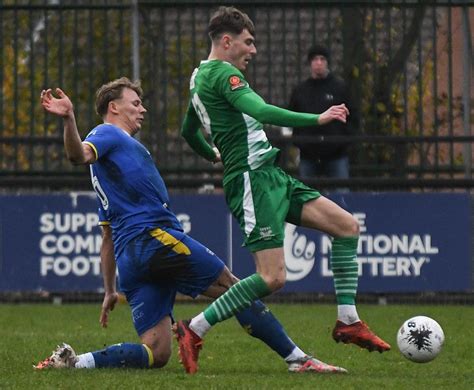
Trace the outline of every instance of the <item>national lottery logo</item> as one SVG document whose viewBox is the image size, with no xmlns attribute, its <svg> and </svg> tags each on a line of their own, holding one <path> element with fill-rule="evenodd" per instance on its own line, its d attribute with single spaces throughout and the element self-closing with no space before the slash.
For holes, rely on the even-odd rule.
<svg viewBox="0 0 474 390">
<path fill-rule="evenodd" d="M 308 239 L 306 235 L 297 231 L 295 225 L 287 223 L 285 229 L 284 251 L 286 267 L 286 281 L 295 281 L 300 280 L 307 276 L 314 267 L 316 250 L 316 245 L 314 241 Z"/>
</svg>

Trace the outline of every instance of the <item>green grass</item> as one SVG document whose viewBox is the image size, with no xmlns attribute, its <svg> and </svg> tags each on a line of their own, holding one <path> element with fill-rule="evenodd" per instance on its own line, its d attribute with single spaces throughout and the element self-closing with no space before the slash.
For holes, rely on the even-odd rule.
<svg viewBox="0 0 474 390">
<path fill-rule="evenodd" d="M 332 389 L 474 389 L 474 347 L 473 338 L 474 308 L 466 306 L 376 305 L 359 305 L 359 313 L 379 335 L 392 344 L 392 351 L 382 354 L 370 353 L 355 346 L 334 343 L 330 336 L 335 317 L 335 305 L 287 304 L 274 304 L 270 306 L 275 315 L 282 321 L 291 337 L 306 351 L 326 361 L 343 366 L 350 371 L 349 375 L 303 375 L 287 373 L 285 363 L 261 342 L 246 335 L 233 319 L 218 325 L 208 334 L 200 360 L 200 371 L 194 376 L 186 375 L 177 360 L 175 344 L 171 361 L 165 368 L 158 370 L 107 369 L 99 370 L 54 370 L 35 372 L 31 365 L 48 355 L 58 342 L 68 342 L 80 353 L 101 348 L 105 345 L 126 341 L 137 342 L 127 305 L 121 305 L 114 310 L 109 328 L 103 331 L 98 324 L 99 304 L 58 305 L 20 305 L 0 305 L 0 389 L 141 389 L 145 388 L 168 389 Z M 396 347 L 396 331 L 403 321 L 414 315 L 427 315 L 436 319 L 443 327 L 446 337 L 443 352 L 433 361 L 426 364 L 412 363 L 401 356 Z M 204 305 L 190 304 L 177 304 L 175 312 L 176 318 L 185 318 L 201 310 Z"/>
</svg>

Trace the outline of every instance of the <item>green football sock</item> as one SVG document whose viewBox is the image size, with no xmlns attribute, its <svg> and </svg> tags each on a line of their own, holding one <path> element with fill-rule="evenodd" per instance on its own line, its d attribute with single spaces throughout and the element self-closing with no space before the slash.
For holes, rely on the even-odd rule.
<svg viewBox="0 0 474 390">
<path fill-rule="evenodd" d="M 352 237 L 335 238 L 332 243 L 331 265 L 334 276 L 334 282 L 336 294 L 336 299 L 338 304 L 355 305 L 355 299 L 357 291 L 358 281 L 358 264 L 356 259 L 358 240 L 358 236 Z"/>
<path fill-rule="evenodd" d="M 272 292 L 258 272 L 252 275 L 240 281 L 233 286 L 204 310 L 204 316 L 211 326 L 217 323 L 225 320 L 244 309 L 250 306 L 255 300 L 268 295 Z"/>
</svg>

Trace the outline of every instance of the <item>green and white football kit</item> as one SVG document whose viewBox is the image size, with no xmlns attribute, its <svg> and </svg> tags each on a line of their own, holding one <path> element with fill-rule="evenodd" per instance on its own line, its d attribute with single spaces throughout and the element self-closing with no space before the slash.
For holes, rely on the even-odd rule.
<svg viewBox="0 0 474 390">
<path fill-rule="evenodd" d="M 219 150 L 224 167 L 223 183 L 227 204 L 238 221 L 245 237 L 244 242 L 251 252 L 283 246 L 285 220 L 299 226 L 303 204 L 320 196 L 318 192 L 288 175 L 274 164 L 279 151 L 270 144 L 263 129 L 262 123 L 293 127 L 315 125 L 319 115 L 293 112 L 268 104 L 250 88 L 242 73 L 230 63 L 218 60 L 201 61 L 201 65 L 191 75 L 190 86 L 190 102 L 183 122 L 182 135 L 196 152 L 212 162 L 217 157 L 199 129 L 203 127 Z M 356 256 L 358 237 L 334 238 L 331 260 L 333 267 L 338 304 L 354 305 L 358 279 Z M 250 300 L 233 298 L 227 302 L 227 292 L 203 313 L 211 325 L 226 318 L 249 304 Z M 253 299 L 262 297 L 270 293 L 259 273 L 250 276 L 254 287 L 246 294 Z M 220 300 L 225 300 L 231 310 L 216 308 Z M 218 311 L 226 311 L 225 315 L 216 315 Z"/>
<path fill-rule="evenodd" d="M 273 165 L 280 150 L 271 146 L 263 129 L 263 124 L 244 112 L 256 113 L 255 117 L 266 119 L 273 124 L 284 126 L 307 125 L 317 123 L 317 115 L 312 114 L 296 113 L 266 104 L 250 87 L 241 72 L 231 64 L 223 61 L 201 61 L 200 67 L 193 71 L 190 83 L 190 102 L 183 126 L 183 135 L 198 153 L 210 160 L 215 159 L 215 154 L 200 132 L 196 134 L 196 129 L 203 126 L 220 152 L 224 168 L 224 188 L 227 204 L 238 221 L 245 236 L 244 244 L 253 252 L 264 249 L 282 247 L 284 236 L 284 221 L 299 224 L 303 204 L 309 200 L 319 197 L 319 193 L 293 178 Z M 242 107 L 239 102 L 245 94 L 245 101 Z"/>
</svg>

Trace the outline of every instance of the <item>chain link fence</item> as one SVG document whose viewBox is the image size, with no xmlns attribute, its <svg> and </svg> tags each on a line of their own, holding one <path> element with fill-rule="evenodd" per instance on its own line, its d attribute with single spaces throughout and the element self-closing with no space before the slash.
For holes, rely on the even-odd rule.
<svg viewBox="0 0 474 390">
<path fill-rule="evenodd" d="M 330 47 L 331 70 L 345 79 L 361 112 L 362 124 L 359 134 L 346 142 L 351 142 L 351 179 L 343 185 L 355 189 L 472 188 L 472 33 L 474 8 L 467 2 L 428 1 L 332 2 L 315 1 L 285 2 L 259 2 L 241 1 L 233 4 L 247 12 L 255 22 L 258 53 L 248 69 L 247 76 L 253 88 L 267 101 L 283 107 L 287 105 L 291 89 L 308 75 L 306 52 L 313 43 L 320 42 Z M 73 99 L 80 131 L 84 135 L 101 120 L 94 112 L 95 90 L 103 83 L 122 76 L 141 77 L 145 93 L 144 102 L 148 110 L 147 119 L 140 136 L 153 155 L 168 185 L 175 189 L 198 187 L 205 183 L 220 186 L 222 169 L 208 163 L 193 153 L 178 133 L 187 104 L 189 76 L 202 59 L 206 59 L 209 48 L 206 27 L 210 14 L 223 2 L 159 1 L 0 1 L 0 183 L 4 189 L 89 188 L 86 170 L 72 166 L 65 160 L 62 143 L 62 122 L 42 112 L 39 102 L 41 88 L 61 86 Z M 292 141 L 280 128 L 266 127 L 269 137 L 282 151 L 282 165 L 292 173 L 296 173 L 297 153 Z M 328 178 L 317 183 L 329 187 L 342 184 Z M 339 140 L 325 138 L 319 142 L 335 142 Z"/>
</svg>

